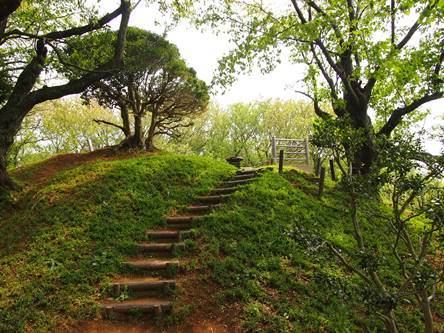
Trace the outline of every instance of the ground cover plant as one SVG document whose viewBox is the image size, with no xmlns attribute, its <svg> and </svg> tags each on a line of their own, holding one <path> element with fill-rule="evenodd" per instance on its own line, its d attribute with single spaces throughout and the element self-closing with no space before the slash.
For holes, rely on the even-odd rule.
<svg viewBox="0 0 444 333">
<path fill-rule="evenodd" d="M 355 252 L 356 243 L 353 237 L 353 226 L 349 221 L 348 196 L 340 187 L 329 184 L 321 201 L 316 196 L 317 185 L 305 175 L 293 170 L 287 170 L 282 177 L 276 173 L 267 173 L 256 182 L 235 194 L 231 203 L 222 210 L 215 212 L 210 220 L 202 226 L 201 234 L 207 245 L 201 257 L 204 269 L 208 269 L 210 278 L 221 287 L 217 297 L 226 309 L 240 303 L 243 331 L 250 332 L 374 332 L 384 331 L 384 326 L 376 314 L 375 304 L 371 300 L 370 290 L 362 281 L 343 266 L 325 245 L 327 241 L 346 254 Z M 395 284 L 402 278 L 398 273 L 396 260 L 388 255 L 391 242 L 389 226 L 381 217 L 389 214 L 388 207 L 377 200 L 368 204 L 372 214 L 361 214 L 360 218 L 368 239 L 379 252 L 381 277 Z M 423 330 L 420 310 L 412 306 L 414 299 L 411 295 L 405 297 L 396 309 L 399 332 L 419 332 Z M 443 292 L 441 288 L 432 306 L 437 331 L 443 330 Z M 419 218 L 416 222 L 419 231 L 422 222 Z"/>
<path fill-rule="evenodd" d="M 93 318 L 98 310 L 94 300 L 100 296 L 101 289 L 109 277 L 119 272 L 119 262 L 134 242 L 143 238 L 145 229 L 159 226 L 170 209 L 187 204 L 192 197 L 205 192 L 222 178 L 227 176 L 234 170 L 228 164 L 205 158 L 169 154 L 153 155 L 144 154 L 119 160 L 94 161 L 60 171 L 37 186 L 35 180 L 37 174 L 50 165 L 51 160 L 12 172 L 24 187 L 23 198 L 10 198 L 16 207 L 1 211 L 0 240 L 0 332 L 46 332 L 63 323 L 69 324 L 70 320 Z"/>
</svg>

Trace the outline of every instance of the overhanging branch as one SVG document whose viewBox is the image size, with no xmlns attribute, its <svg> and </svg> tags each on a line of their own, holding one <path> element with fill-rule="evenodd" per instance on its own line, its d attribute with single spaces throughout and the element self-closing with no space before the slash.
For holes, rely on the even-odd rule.
<svg viewBox="0 0 444 333">
<path fill-rule="evenodd" d="M 13 12 L 17 10 L 20 5 L 22 1 L 23 0 L 2 0 L 0 6 L 0 22 L 6 20 Z"/>
<path fill-rule="evenodd" d="M 119 125 L 105 120 L 97 119 L 93 119 L 94 122 L 98 124 L 103 124 L 115 127 L 123 131 L 126 137 L 127 136 L 129 135 L 128 131 L 124 127 Z"/>
<path fill-rule="evenodd" d="M 393 111 L 391 115 L 385 124 L 378 133 L 378 135 L 382 134 L 385 135 L 389 135 L 398 124 L 402 121 L 402 117 L 412 112 L 424 104 L 431 101 L 443 98 L 444 93 L 441 91 L 431 94 L 427 94 L 420 98 L 415 100 L 410 104 L 403 107 L 397 109 Z"/>
<path fill-rule="evenodd" d="M 26 109 L 30 109 L 35 105 L 48 100 L 57 99 L 67 95 L 80 93 L 93 83 L 111 74 L 113 69 L 116 70 L 123 59 L 123 52 L 126 41 L 126 35 L 130 14 L 130 9 L 129 4 L 124 0 L 122 0 L 122 4 L 124 4 L 117 42 L 115 47 L 113 59 L 97 69 L 97 71 L 88 73 L 78 79 L 72 80 L 63 85 L 42 88 L 34 91 L 27 95 L 22 102 L 22 106 Z"/>
</svg>

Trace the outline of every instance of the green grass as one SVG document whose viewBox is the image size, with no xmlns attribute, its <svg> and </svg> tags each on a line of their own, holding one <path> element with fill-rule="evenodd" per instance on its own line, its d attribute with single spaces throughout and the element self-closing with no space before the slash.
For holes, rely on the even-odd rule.
<svg viewBox="0 0 444 333">
<path fill-rule="evenodd" d="M 152 156 L 127 157 L 123 160 L 90 162 L 57 173 L 45 183 L 36 186 L 33 182 L 36 176 L 48 164 L 41 162 L 15 171 L 14 175 L 24 186 L 22 193 L 0 198 L 0 208 L 5 208 L 0 224 L 0 332 L 47 332 L 61 324 L 94 317 L 97 313 L 96 302 L 110 278 L 122 271 L 119 263 L 126 253 L 130 253 L 134 242 L 141 240 L 145 229 L 160 226 L 169 210 L 182 207 L 198 195 L 204 193 L 235 170 L 225 163 L 206 158 L 164 154 Z M 355 250 L 346 196 L 336 185 L 328 181 L 322 201 L 315 196 L 318 187 L 303 174 L 288 169 L 282 177 L 275 172 L 267 172 L 250 185 L 242 187 L 222 209 L 215 211 L 197 230 L 200 247 L 198 260 L 193 260 L 193 267 L 202 275 L 200 281 L 212 280 L 219 288 L 215 296 L 222 309 L 241 308 L 241 312 L 234 314 L 246 332 L 383 332 L 384 328 L 368 301 L 369 297 L 361 281 L 342 268 L 323 244 L 326 239 L 347 254 Z M 395 286 L 400 279 L 396 264 L 388 254 L 390 241 L 386 223 L 378 217 L 388 212 L 383 203 L 367 199 L 366 210 L 360 216 L 367 242 L 373 245 L 379 259 L 383 279 Z M 411 306 L 402 303 L 397 312 L 400 332 L 421 332 L 421 314 Z M 443 329 L 444 297 L 440 292 L 433 309 L 438 321 L 438 331 Z M 193 304 L 189 304 L 181 317 L 184 321 Z M 356 256 L 355 262 L 374 259 Z M 422 222 L 417 220 L 418 229 Z M 197 243 L 190 241 L 190 247 Z"/>
<path fill-rule="evenodd" d="M 0 231 L 0 332 L 46 332 L 63 322 L 94 317 L 97 311 L 95 300 L 100 295 L 101 287 L 112 275 L 119 273 L 121 257 L 130 250 L 133 243 L 142 239 L 144 230 L 161 225 L 164 217 L 170 209 L 184 206 L 195 196 L 203 193 L 234 171 L 230 165 L 210 159 L 167 154 L 148 157 L 144 156 L 112 161 L 100 161 L 68 169 L 58 173 L 37 191 L 25 188 L 17 208 L 7 213 L 1 218 Z M 38 168 L 45 168 L 45 162 L 21 170 L 17 177 L 25 183 L 32 182 L 32 177 Z"/>
<path fill-rule="evenodd" d="M 215 212 L 202 227 L 200 233 L 207 245 L 201 257 L 204 272 L 210 271 L 210 278 L 220 286 L 219 302 L 228 309 L 232 303 L 241 303 L 243 307 L 242 319 L 243 331 L 249 332 L 383 332 L 384 328 L 368 302 L 368 295 L 361 281 L 342 268 L 323 243 L 326 239 L 346 253 L 353 252 L 355 245 L 347 208 L 347 196 L 329 182 L 322 201 L 315 196 L 317 186 L 306 179 L 303 174 L 293 171 L 286 171 L 283 178 L 275 172 L 268 172 L 251 185 L 236 193 L 230 204 Z M 396 262 L 388 255 L 388 247 L 391 242 L 386 223 L 374 216 L 386 214 L 388 209 L 380 203 L 368 200 L 367 214 L 360 216 L 368 244 L 374 245 L 379 255 L 383 280 L 394 285 L 399 278 Z M 398 308 L 399 332 L 422 332 L 420 312 L 402 305 Z M 435 302 L 435 314 L 443 313 L 443 298 L 442 293 Z M 355 260 L 372 260 L 372 258 L 359 258 Z"/>
</svg>

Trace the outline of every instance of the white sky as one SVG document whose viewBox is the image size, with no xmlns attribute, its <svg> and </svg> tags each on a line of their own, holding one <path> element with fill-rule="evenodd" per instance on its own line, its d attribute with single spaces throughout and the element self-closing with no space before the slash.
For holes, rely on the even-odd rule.
<svg viewBox="0 0 444 333">
<path fill-rule="evenodd" d="M 240 75 L 237 81 L 223 94 L 219 92 L 212 99 L 223 106 L 238 102 L 248 102 L 259 99 L 271 98 L 292 99 L 301 99 L 301 95 L 294 92 L 294 90 L 305 90 L 300 81 L 303 76 L 304 70 L 303 66 L 283 61 L 272 73 L 264 75 L 257 70 L 248 75 Z M 194 68 L 200 78 L 210 83 L 217 68 L 217 60 L 230 50 L 230 45 L 228 36 L 214 34 L 210 32 L 203 33 L 187 23 L 182 23 L 169 31 L 167 39 L 179 47 L 182 56 L 190 66 Z M 131 16 L 130 25 L 162 34 L 165 29 L 161 22 L 165 19 L 153 8 L 148 8 L 141 3 L 134 11 Z M 432 114 L 423 123 L 424 128 L 429 129 L 438 124 L 444 124 L 440 119 L 444 113 L 444 100 L 427 103 L 426 107 L 432 109 Z M 100 2 L 101 12 L 107 12 L 117 7 L 120 1 L 113 0 L 109 0 Z M 440 144 L 432 141 L 427 141 L 427 151 L 437 154 L 440 150 Z M 112 24 L 115 29 L 119 23 L 117 19 Z"/>
</svg>

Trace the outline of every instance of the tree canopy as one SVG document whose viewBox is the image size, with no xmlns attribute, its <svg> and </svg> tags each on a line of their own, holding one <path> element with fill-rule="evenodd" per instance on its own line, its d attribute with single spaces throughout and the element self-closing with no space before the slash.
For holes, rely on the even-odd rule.
<svg viewBox="0 0 444 333">
<path fill-rule="evenodd" d="M 444 3 L 440 0 L 415 1 L 405 0 L 382 1 L 366 0 L 362 1 L 344 0 L 292 0 L 285 2 L 228 0 L 212 2 L 198 1 L 190 11 L 195 14 L 194 19 L 198 24 L 209 24 L 219 30 L 228 30 L 236 47 L 220 61 L 216 82 L 224 86 L 232 83 L 238 72 L 251 69 L 253 64 L 258 64 L 264 72 L 271 71 L 281 59 L 284 49 L 290 52 L 290 61 L 307 65 L 304 94 L 312 100 L 317 114 L 322 117 L 329 117 L 323 106 L 327 105 L 337 117 L 348 117 L 355 127 L 365 129 L 367 139 L 357 159 L 361 171 L 368 172 L 376 156 L 374 132 L 378 135 L 389 135 L 404 119 L 414 115 L 418 108 L 426 103 L 443 97 L 443 84 L 442 63 L 444 59 L 444 44 L 443 25 Z M 376 124 L 369 118 L 369 109 L 376 112 Z"/>
<path fill-rule="evenodd" d="M 108 75 L 118 68 L 122 59 L 126 38 L 126 34 L 131 8 L 131 1 L 121 0 L 120 6 L 112 12 L 100 17 L 95 9 L 83 1 L 49 1 L 31 0 L 29 1 L 8 1 L 1 7 L 0 42 L 1 85 L 0 104 L 0 187 L 15 187 L 6 171 L 7 153 L 11 146 L 24 118 L 34 106 L 45 101 L 57 99 L 70 94 L 80 93 L 90 84 Z M 119 15 L 121 19 L 118 37 L 114 46 L 111 59 L 92 71 L 85 72 L 79 77 L 64 83 L 49 86 L 43 81 L 43 74 L 55 69 L 60 65 L 67 66 L 71 65 L 63 62 L 59 55 L 60 47 L 69 39 L 76 36 L 81 36 L 101 29 Z"/>
<path fill-rule="evenodd" d="M 178 134 L 177 128 L 190 125 L 190 119 L 205 110 L 209 98 L 207 85 L 203 81 L 198 79 L 194 70 L 187 66 L 176 47 L 161 36 L 141 29 L 132 27 L 128 30 L 127 45 L 124 60 L 124 66 L 121 71 L 110 77 L 90 86 L 81 96 L 87 101 L 95 99 L 103 106 L 120 109 L 122 124 L 103 123 L 118 127 L 123 131 L 126 137 L 124 144 L 133 147 L 153 149 L 153 138 L 160 134 L 173 136 Z M 77 63 L 79 67 L 94 67 L 99 62 L 112 54 L 112 44 L 116 36 L 114 32 L 106 32 L 94 35 L 89 39 L 79 41 L 69 46 L 67 50 L 70 61 Z M 150 118 L 147 126 L 143 126 L 143 118 L 149 114 Z M 78 69 L 70 75 L 78 75 Z M 134 119 L 131 127 L 130 114 Z"/>
<path fill-rule="evenodd" d="M 198 117 L 194 122 L 193 126 L 183 129 L 181 137 L 168 141 L 168 146 L 181 150 L 222 159 L 232 156 L 243 156 L 247 165 L 256 165 L 267 163 L 271 160 L 271 140 L 272 136 L 284 138 L 307 138 L 311 133 L 314 115 L 312 105 L 306 102 L 274 99 L 276 100 L 260 100 L 249 103 L 237 103 L 225 108 L 215 105 L 211 105 L 208 112 Z"/>
</svg>

